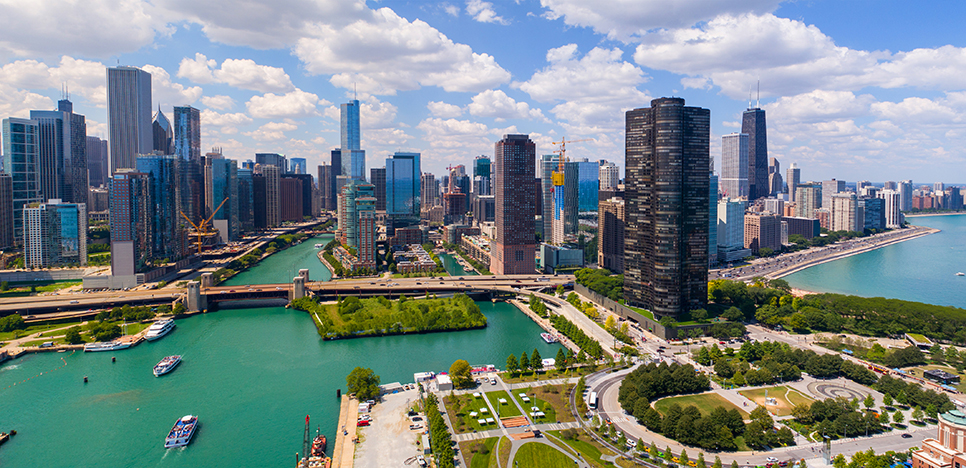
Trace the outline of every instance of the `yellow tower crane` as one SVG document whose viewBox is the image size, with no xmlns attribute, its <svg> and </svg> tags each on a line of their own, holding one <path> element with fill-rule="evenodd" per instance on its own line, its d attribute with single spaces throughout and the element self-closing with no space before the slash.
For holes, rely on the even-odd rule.
<svg viewBox="0 0 966 468">
<path fill-rule="evenodd" d="M 196 239 L 198 254 L 201 255 L 203 241 L 202 236 L 206 236 L 209 232 L 209 224 L 215 215 L 222 207 L 228 201 L 229 197 L 226 197 L 211 215 L 200 223 L 200 225 L 195 225 L 181 210 L 181 214 L 191 226 L 195 228 L 196 232 Z"/>
<path fill-rule="evenodd" d="M 559 145 L 560 148 L 552 153 L 560 155 L 559 159 L 558 170 L 552 173 L 552 180 L 553 186 L 559 187 L 564 185 L 564 164 L 566 161 L 566 144 L 571 143 L 589 141 L 595 141 L 591 139 L 566 140 L 563 136 L 560 142 L 552 141 L 552 145 Z"/>
</svg>

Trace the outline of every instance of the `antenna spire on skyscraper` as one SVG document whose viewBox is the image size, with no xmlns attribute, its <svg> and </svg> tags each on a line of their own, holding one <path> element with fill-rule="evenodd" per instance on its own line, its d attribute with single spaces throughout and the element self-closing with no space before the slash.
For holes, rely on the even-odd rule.
<svg viewBox="0 0 966 468">
<path fill-rule="evenodd" d="M 760 108 L 760 77 L 757 82 L 757 89 L 756 104 L 756 108 Z"/>
</svg>

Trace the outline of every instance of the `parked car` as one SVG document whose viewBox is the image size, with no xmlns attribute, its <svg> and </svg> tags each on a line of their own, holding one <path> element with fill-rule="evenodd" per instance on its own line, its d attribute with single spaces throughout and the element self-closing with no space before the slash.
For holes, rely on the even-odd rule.
<svg viewBox="0 0 966 468">
<path fill-rule="evenodd" d="M 356 425 L 361 427 L 364 426 L 368 426 L 370 425 L 370 421 L 368 420 L 359 420 Z"/>
</svg>

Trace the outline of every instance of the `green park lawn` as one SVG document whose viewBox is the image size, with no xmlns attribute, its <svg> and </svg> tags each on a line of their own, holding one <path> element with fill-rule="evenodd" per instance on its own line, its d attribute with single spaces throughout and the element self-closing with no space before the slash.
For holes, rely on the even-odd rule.
<svg viewBox="0 0 966 468">
<path fill-rule="evenodd" d="M 794 389 L 784 386 L 774 386 L 750 390 L 739 391 L 740 394 L 753 401 L 763 406 L 777 416 L 786 416 L 791 414 L 791 411 L 794 406 L 801 403 L 811 404 L 814 400 Z M 778 405 L 765 405 L 766 393 L 768 398 L 776 398 Z"/>
<path fill-rule="evenodd" d="M 702 394 L 678 396 L 660 399 L 653 404 L 655 408 L 664 415 L 671 405 L 676 403 L 683 408 L 692 405 L 696 407 L 705 416 L 709 415 L 716 407 L 723 407 L 728 410 L 737 409 L 741 413 L 744 418 L 748 418 L 748 412 L 738 407 L 723 397 L 715 393 L 704 393 Z"/>
<path fill-rule="evenodd" d="M 591 463 L 591 466 L 600 467 L 607 467 L 614 466 L 612 463 L 601 460 L 601 457 L 607 455 L 615 455 L 612 451 L 599 445 L 594 439 L 579 430 L 577 439 L 564 439 L 560 431 L 547 431 L 568 446 L 581 454 L 582 459 Z"/>
<path fill-rule="evenodd" d="M 547 416 L 538 420 L 538 422 L 570 422 L 575 420 L 569 409 L 569 405 L 568 392 L 574 385 L 543 385 L 545 386 L 532 387 L 513 390 L 513 397 L 526 409 L 533 406 L 539 406 Z M 531 399 L 530 404 L 524 403 L 518 394 L 524 391 Z M 546 410 L 549 403 L 550 411 Z"/>
<path fill-rule="evenodd" d="M 496 466 L 496 457 L 494 453 L 498 439 L 497 437 L 487 438 L 488 439 L 465 441 L 459 443 L 460 451 L 468 461 L 470 468 L 489 468 L 491 465 Z"/>
<path fill-rule="evenodd" d="M 496 417 L 489 413 L 481 413 L 480 408 L 488 408 L 482 398 L 476 398 L 469 394 L 463 394 L 444 397 L 444 403 L 447 409 L 447 414 L 450 418 L 451 423 L 457 433 L 468 433 L 476 431 L 484 431 L 498 428 L 500 426 L 496 422 Z M 495 422 L 491 424 L 480 425 L 477 419 L 484 419 L 488 417 L 494 418 Z M 478 412 L 477 417 L 470 416 L 470 412 Z"/>
<path fill-rule="evenodd" d="M 522 445 L 518 450 L 513 461 L 514 467 L 527 468 L 569 468 L 574 466 L 573 460 L 562 452 L 546 444 L 535 442 L 530 442 Z"/>
<path fill-rule="evenodd" d="M 514 400 L 504 391 L 500 390 L 500 391 L 485 392 L 486 397 L 489 401 L 493 408 L 497 410 L 499 419 L 517 416 L 521 416 L 519 408 L 514 404 Z M 506 400 L 506 404 L 501 404 L 499 401 L 500 397 Z"/>
</svg>

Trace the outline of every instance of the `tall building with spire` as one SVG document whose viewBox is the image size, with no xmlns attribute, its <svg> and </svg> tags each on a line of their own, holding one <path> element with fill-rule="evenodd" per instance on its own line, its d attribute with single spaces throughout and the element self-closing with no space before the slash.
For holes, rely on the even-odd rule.
<svg viewBox="0 0 966 468">
<path fill-rule="evenodd" d="M 152 103 L 151 74 L 135 67 L 120 66 L 107 68 L 107 97 L 109 132 L 110 170 L 112 174 L 121 168 L 132 169 L 136 167 L 136 155 L 141 154 L 150 154 L 153 149 L 152 120 Z"/>
<path fill-rule="evenodd" d="M 57 110 L 49 111 L 31 110 L 30 118 L 38 124 L 38 165 L 41 200 L 61 199 L 63 203 L 88 203 L 88 181 L 86 129 L 86 121 L 85 116 L 73 113 L 71 100 L 66 98 L 59 101 Z"/>
<path fill-rule="evenodd" d="M 626 216 L 624 278 L 624 299 L 628 304 L 644 307 L 659 316 L 677 316 L 706 306 L 709 244 L 710 162 L 710 110 L 698 107 L 686 107 L 683 98 L 660 98 L 651 101 L 651 107 L 626 111 L 625 150 L 626 165 L 625 186 Z"/>
<path fill-rule="evenodd" d="M 360 105 L 358 100 L 354 99 L 346 103 L 341 104 L 341 143 L 342 175 L 348 175 L 350 179 L 365 182 L 365 153 L 361 148 L 360 115 Z"/>
<path fill-rule="evenodd" d="M 748 144 L 749 153 L 748 162 L 749 200 L 754 200 L 768 196 L 770 191 L 768 176 L 768 161 L 766 124 L 765 111 L 759 107 L 760 103 L 756 103 L 755 107 L 751 107 L 750 101 L 749 108 L 743 113 L 742 120 L 741 133 L 749 135 Z"/>
</svg>

